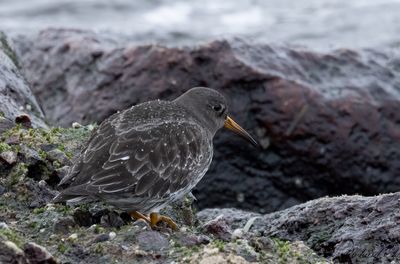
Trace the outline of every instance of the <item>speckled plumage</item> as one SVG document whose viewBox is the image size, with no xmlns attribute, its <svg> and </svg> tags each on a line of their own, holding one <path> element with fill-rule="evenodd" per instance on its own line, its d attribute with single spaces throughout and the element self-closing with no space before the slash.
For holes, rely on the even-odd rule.
<svg viewBox="0 0 400 264">
<path fill-rule="evenodd" d="M 102 200 L 121 209 L 128 211 L 138 211 L 145 213 L 156 211 L 170 202 L 178 199 L 190 191 L 204 175 L 208 169 L 212 159 L 213 151 L 212 140 L 216 131 L 223 126 L 223 121 L 226 117 L 226 109 L 222 109 L 220 117 L 207 117 L 208 113 L 195 113 L 202 110 L 203 103 L 207 110 L 213 104 L 225 104 L 225 99 L 218 93 L 210 89 L 202 88 L 196 88 L 191 96 L 183 96 L 173 101 L 154 101 L 143 103 L 113 115 L 107 119 L 95 130 L 72 168 L 60 184 L 69 184 L 69 187 L 62 191 L 54 200 L 55 202 L 68 201 L 74 202 L 93 200 Z M 214 95 L 211 101 L 198 102 L 191 97 L 202 96 L 204 92 Z M 199 107 L 192 105 L 198 103 Z"/>
</svg>

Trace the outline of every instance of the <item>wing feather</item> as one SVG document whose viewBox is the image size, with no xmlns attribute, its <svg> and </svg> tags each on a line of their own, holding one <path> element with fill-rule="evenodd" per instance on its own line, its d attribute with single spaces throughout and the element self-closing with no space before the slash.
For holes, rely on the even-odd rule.
<svg viewBox="0 0 400 264">
<path fill-rule="evenodd" d="M 180 123 L 172 121 L 154 124 L 139 129 L 131 128 L 122 132 L 118 130 L 122 129 L 111 122 L 103 127 L 99 127 L 84 151 L 79 162 L 79 172 L 72 186 L 84 185 L 87 194 L 98 197 L 103 193 L 111 194 L 130 193 L 134 196 L 143 197 L 164 197 L 187 186 L 190 182 L 189 176 L 192 170 L 202 162 L 202 147 L 207 139 L 204 135 L 204 130 L 195 123 Z M 64 191 L 68 194 L 68 188 Z"/>
</svg>

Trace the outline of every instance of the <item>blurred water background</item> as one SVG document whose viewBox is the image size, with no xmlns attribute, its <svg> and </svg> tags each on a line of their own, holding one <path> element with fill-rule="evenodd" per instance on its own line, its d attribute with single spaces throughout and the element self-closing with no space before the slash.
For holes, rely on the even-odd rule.
<svg viewBox="0 0 400 264">
<path fill-rule="evenodd" d="M 165 44 L 186 44 L 218 38 L 238 36 L 268 43 L 286 43 L 304 45 L 314 49 L 331 49 L 343 47 L 352 48 L 367 47 L 400 46 L 400 0 L 250 0 L 219 1 L 213 0 L 56 0 L 0 0 L 0 29 L 10 34 L 29 33 L 48 27 L 59 27 L 89 29 L 106 32 L 112 32 L 139 42 L 157 42 Z"/>
</svg>

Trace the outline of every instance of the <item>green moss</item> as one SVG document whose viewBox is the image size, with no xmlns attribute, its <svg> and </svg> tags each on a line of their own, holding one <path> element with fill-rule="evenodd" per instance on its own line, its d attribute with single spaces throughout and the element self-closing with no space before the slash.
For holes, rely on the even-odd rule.
<svg viewBox="0 0 400 264">
<path fill-rule="evenodd" d="M 41 159 L 45 160 L 47 157 L 47 153 L 45 151 L 41 150 L 39 150 L 39 155 L 41 158 Z"/>
<path fill-rule="evenodd" d="M 4 52 L 12 61 L 18 68 L 20 68 L 19 65 L 16 54 L 10 46 L 7 40 L 7 39 L 6 35 L 2 32 L 0 32 L 0 41 L 1 47 Z"/>
<path fill-rule="evenodd" d="M 11 146 L 6 143 L 2 142 L 0 142 L 0 153 L 3 152 L 8 151 L 12 149 Z"/>
<path fill-rule="evenodd" d="M 46 208 L 44 207 L 40 207 L 42 208 L 35 208 L 33 211 L 34 214 L 40 214 L 46 211 Z"/>
<path fill-rule="evenodd" d="M 214 240 L 212 243 L 213 245 L 221 251 L 224 251 L 225 249 L 225 244 L 227 243 L 221 240 Z"/>
<path fill-rule="evenodd" d="M 65 146 L 61 144 L 60 145 L 59 144 L 57 148 L 59 149 L 59 150 L 64 152 L 65 150 Z"/>
<path fill-rule="evenodd" d="M 7 180 L 8 186 L 12 186 L 16 184 L 23 179 L 26 175 L 28 171 L 28 168 L 26 164 L 24 163 L 20 163 L 15 166 L 12 169 L 7 178 Z"/>
<path fill-rule="evenodd" d="M 276 239 L 273 239 L 275 245 L 279 258 L 279 263 L 287 263 L 289 258 L 291 258 L 292 257 L 291 252 L 292 254 L 289 241 L 285 241 L 278 239 L 274 238 Z"/>
<path fill-rule="evenodd" d="M 24 243 L 24 239 L 18 234 L 12 230 L 10 229 L 9 229 L 4 228 L 0 229 L 0 236 L 1 236 L 6 239 L 15 243 L 18 247 L 22 247 L 22 246 Z"/>
<path fill-rule="evenodd" d="M 55 204 L 56 211 L 64 215 L 70 215 L 73 209 L 72 208 L 72 207 L 60 204 Z"/>
<path fill-rule="evenodd" d="M 58 244 L 57 249 L 59 252 L 63 254 L 67 252 L 68 250 L 68 246 L 64 243 L 62 242 Z"/>
<path fill-rule="evenodd" d="M 195 246 L 187 247 L 183 246 L 179 246 L 175 248 L 175 251 L 179 257 L 179 259 L 185 258 L 189 258 L 194 254 L 200 252 L 200 246 Z"/>
<path fill-rule="evenodd" d="M 39 225 L 38 222 L 34 221 L 30 222 L 29 222 L 27 226 L 31 229 L 37 230 Z"/>
<path fill-rule="evenodd" d="M 0 111 L 0 118 L 4 118 L 5 116 L 4 112 Z"/>
<path fill-rule="evenodd" d="M 98 243 L 99 244 L 96 244 L 94 248 L 94 252 L 98 254 L 102 254 L 104 252 L 104 248 L 102 244 Z"/>
</svg>

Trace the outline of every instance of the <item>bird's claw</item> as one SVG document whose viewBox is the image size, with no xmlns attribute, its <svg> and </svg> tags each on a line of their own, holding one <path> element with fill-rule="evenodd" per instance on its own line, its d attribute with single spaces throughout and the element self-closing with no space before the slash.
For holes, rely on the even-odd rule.
<svg viewBox="0 0 400 264">
<path fill-rule="evenodd" d="M 170 217 L 164 216 L 154 212 L 150 214 L 150 217 L 148 217 L 136 211 L 134 211 L 129 213 L 130 216 L 138 220 L 143 220 L 148 223 L 149 223 L 151 228 L 154 229 L 156 229 L 158 223 L 163 222 L 165 222 L 173 231 L 177 231 L 178 230 L 178 226 Z"/>
</svg>

